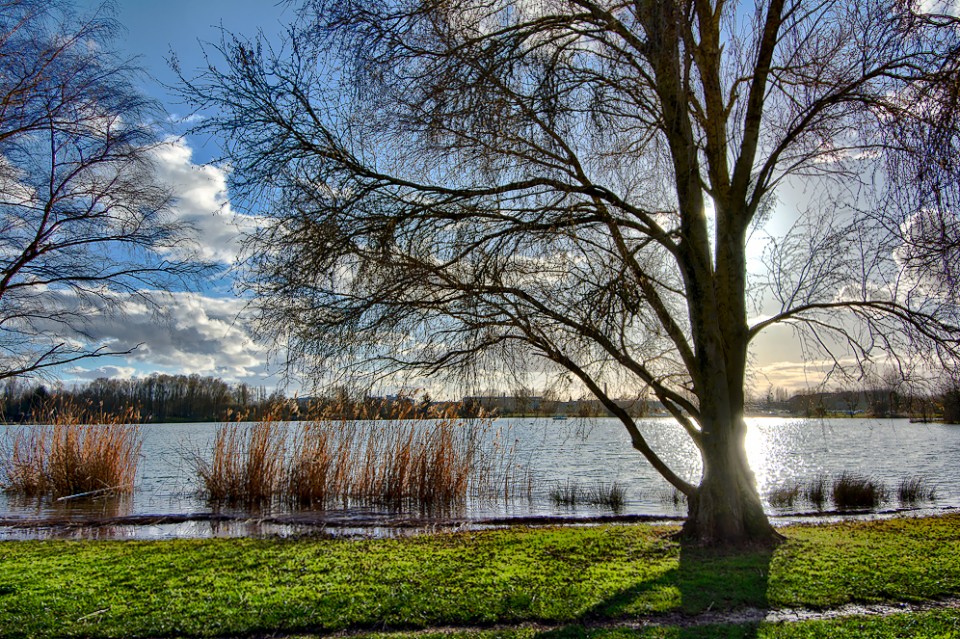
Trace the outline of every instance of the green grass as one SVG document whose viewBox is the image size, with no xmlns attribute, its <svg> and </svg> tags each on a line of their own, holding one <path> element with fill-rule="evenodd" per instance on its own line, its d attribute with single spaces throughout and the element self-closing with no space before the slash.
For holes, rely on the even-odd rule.
<svg viewBox="0 0 960 639">
<path fill-rule="evenodd" d="M 651 627 L 639 629 L 598 629 L 575 625 L 546 630 L 523 628 L 516 630 L 498 630 L 446 633 L 404 633 L 363 635 L 356 639 L 756 639 L 908 639 L 952 639 L 960 635 L 960 610 L 941 611 L 894 615 L 887 617 L 857 617 L 824 621 L 810 621 L 794 623 L 770 623 L 731 625 L 710 625 L 686 628 L 668 627 Z"/>
<path fill-rule="evenodd" d="M 743 607 L 833 607 L 852 602 L 921 601 L 960 595 L 960 515 L 925 519 L 900 519 L 870 523 L 786 528 L 787 542 L 773 551 L 727 554 L 681 548 L 669 538 L 673 529 L 633 526 L 501 530 L 479 533 L 444 534 L 392 540 L 190 540 L 155 542 L 0 542 L 0 637 L 199 637 L 331 632 L 339 630 L 416 629 L 447 625 L 483 626 L 527 622 L 573 625 L 550 633 L 585 632 L 576 624 L 656 613 L 714 611 Z M 742 634 L 744 627 L 728 629 L 668 629 L 668 633 L 633 636 L 697 637 L 732 636 L 843 636 L 824 634 Z M 932 624 L 956 623 L 956 614 L 931 614 Z M 771 627 L 797 633 L 804 624 Z"/>
</svg>

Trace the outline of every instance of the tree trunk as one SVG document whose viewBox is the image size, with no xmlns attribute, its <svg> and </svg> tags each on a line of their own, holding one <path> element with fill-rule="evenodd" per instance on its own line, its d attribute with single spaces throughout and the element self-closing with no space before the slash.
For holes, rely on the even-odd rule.
<svg viewBox="0 0 960 639">
<path fill-rule="evenodd" d="M 770 523 L 763 509 L 754 477 L 747 461 L 744 443 L 745 425 L 741 419 L 735 424 L 714 424 L 711 430 L 704 431 L 702 456 L 704 464 L 703 478 L 695 494 L 688 496 L 688 516 L 682 532 L 682 538 L 695 543 L 712 546 L 734 546 L 769 545 L 783 539 Z"/>
</svg>

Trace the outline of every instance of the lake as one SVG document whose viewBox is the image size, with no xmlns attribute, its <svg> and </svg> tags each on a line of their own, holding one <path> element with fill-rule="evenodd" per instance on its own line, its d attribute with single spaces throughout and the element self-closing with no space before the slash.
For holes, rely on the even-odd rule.
<svg viewBox="0 0 960 639">
<path fill-rule="evenodd" d="M 400 526 L 427 527 L 434 521 L 417 513 L 389 512 L 367 507 L 314 512 L 274 510 L 270 512 L 214 511 L 199 496 L 200 487 L 189 458 L 209 452 L 217 424 L 151 424 L 142 426 L 143 445 L 136 489 L 130 497 L 75 500 L 57 503 L 25 501 L 0 493 L 0 516 L 8 525 L 0 526 L 0 538 L 75 537 L 120 537 L 155 538 L 228 535 L 287 534 L 314 530 L 320 521 L 328 532 L 384 534 Z M 895 488 L 905 477 L 922 476 L 936 489 L 936 501 L 924 507 L 935 511 L 960 507 L 960 426 L 910 423 L 904 419 L 806 419 L 763 417 L 749 419 L 748 452 L 762 496 L 792 480 L 806 481 L 822 474 L 858 473 L 882 480 L 895 494 L 885 508 L 897 508 Z M 470 499 L 455 512 L 444 513 L 439 519 L 470 523 L 493 518 L 542 516 L 584 518 L 614 514 L 608 506 L 557 504 L 552 495 L 560 486 L 588 488 L 617 481 L 626 491 L 622 515 L 683 516 L 685 505 L 674 503 L 672 490 L 631 446 L 625 429 L 614 419 L 571 419 L 564 421 L 513 418 L 493 421 L 485 436 L 490 442 L 495 435 L 513 449 L 511 464 L 529 480 L 530 491 L 507 499 Z M 651 444 L 678 473 L 695 483 L 700 471 L 699 457 L 679 426 L 669 418 L 643 420 L 641 429 Z M 137 526 L 121 519 L 116 525 L 91 527 L 35 526 L 24 528 L 8 524 L 39 520 L 58 521 L 110 517 L 142 517 L 172 514 L 174 520 Z M 807 504 L 785 509 L 767 508 L 772 515 L 785 518 L 812 509 Z M 12 431 L 23 426 L 0 426 L 0 441 L 8 442 Z M 298 525 L 297 520 L 312 520 L 310 526 Z"/>
</svg>

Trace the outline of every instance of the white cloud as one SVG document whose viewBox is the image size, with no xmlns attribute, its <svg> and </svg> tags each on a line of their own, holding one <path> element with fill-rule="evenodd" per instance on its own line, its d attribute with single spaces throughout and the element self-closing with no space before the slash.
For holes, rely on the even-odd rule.
<svg viewBox="0 0 960 639">
<path fill-rule="evenodd" d="M 12 204 L 16 206 L 29 205 L 35 198 L 35 192 L 31 187 L 22 182 L 23 171 L 12 163 L 4 156 L 0 154 L 0 204 Z"/>
<path fill-rule="evenodd" d="M 131 366 L 140 371 L 167 370 L 178 373 L 217 376 L 231 382 L 266 375 L 266 347 L 256 342 L 244 313 L 246 302 L 235 298 L 219 298 L 186 292 L 139 291 L 134 297 L 109 294 L 109 304 L 89 299 L 81 309 L 87 320 L 82 335 L 63 335 L 64 326 L 54 325 L 37 327 L 50 333 L 59 332 L 59 339 L 81 342 L 89 348 L 101 348 L 114 352 L 130 351 L 112 371 L 97 372 L 75 367 L 65 372 L 73 377 L 90 379 L 105 376 L 129 377 L 134 374 Z M 77 308 L 80 302 L 70 294 L 50 292 L 50 302 L 62 308 Z"/>
<path fill-rule="evenodd" d="M 156 366 L 173 368 L 186 374 L 195 373 L 218 376 L 230 379 L 252 377 L 264 362 L 266 349 L 253 340 L 249 326 L 242 317 L 245 304 L 242 300 L 206 297 L 198 293 L 179 293 L 161 294 L 162 316 L 158 317 L 141 306 L 131 305 L 134 312 L 128 312 L 116 322 L 104 322 L 98 327 L 99 337 L 129 347 L 140 345 L 130 358 Z"/>
<path fill-rule="evenodd" d="M 754 391 L 761 391 L 770 386 L 784 388 L 791 392 L 806 392 L 810 390 L 821 390 L 835 371 L 837 363 L 830 360 L 805 361 L 779 361 L 760 366 L 751 367 L 750 377 Z M 856 364 L 852 360 L 845 360 L 839 363 L 854 371 Z"/>
<path fill-rule="evenodd" d="M 62 370 L 63 375 L 79 380 L 101 377 L 128 378 L 157 371 L 217 376 L 232 381 L 266 375 L 266 347 L 255 342 L 249 323 L 242 317 L 247 302 L 235 298 L 180 291 L 140 291 L 134 295 L 124 295 L 104 289 L 82 300 L 69 290 L 55 290 L 39 287 L 32 291 L 35 302 L 45 308 L 83 319 L 83 324 L 70 328 L 51 319 L 36 319 L 28 331 L 80 350 L 101 348 L 111 352 L 134 351 L 127 356 L 110 358 Z M 190 144 L 184 139 L 170 139 L 152 149 L 158 179 L 168 185 L 175 197 L 171 212 L 177 222 L 191 230 L 201 259 L 225 265 L 235 264 L 240 251 L 243 234 L 255 229 L 261 218 L 240 214 L 232 208 L 228 195 L 228 170 L 221 166 L 194 164 Z M 10 164 L 0 154 L 0 186 L 22 198 L 29 197 L 27 192 L 19 193 L 11 186 L 18 176 L 2 169 Z M 211 287 L 222 287 L 223 281 L 209 283 Z"/>
<path fill-rule="evenodd" d="M 244 233 L 254 230 L 259 222 L 257 217 L 239 214 L 231 206 L 228 196 L 227 177 L 229 172 L 223 167 L 211 164 L 199 165 L 192 162 L 192 150 L 184 139 L 170 139 L 154 150 L 158 178 L 170 187 L 175 196 L 174 213 L 178 219 L 195 230 L 194 238 L 199 244 L 200 256 L 206 260 L 229 265 L 235 263 L 240 250 L 240 242 Z"/>
<path fill-rule="evenodd" d="M 75 380 L 89 381 L 101 378 L 120 379 L 131 379 L 136 375 L 136 371 L 135 367 L 106 365 L 93 369 L 89 369 L 78 366 L 68 369 L 63 372 Z"/>
<path fill-rule="evenodd" d="M 193 125 L 204 121 L 207 118 L 201 114 L 192 113 L 184 116 L 176 113 L 169 113 L 168 117 L 168 121 L 173 124 L 189 125 Z"/>
<path fill-rule="evenodd" d="M 902 244 L 895 250 L 893 256 L 907 283 L 929 297 L 951 302 L 956 299 L 960 281 L 960 219 L 951 211 L 925 209 L 914 214 L 900 226 Z"/>
<path fill-rule="evenodd" d="M 955 17 L 960 16 L 960 0 L 921 0 L 918 7 L 919 13 L 926 14 L 936 14 L 953 16 Z"/>
</svg>

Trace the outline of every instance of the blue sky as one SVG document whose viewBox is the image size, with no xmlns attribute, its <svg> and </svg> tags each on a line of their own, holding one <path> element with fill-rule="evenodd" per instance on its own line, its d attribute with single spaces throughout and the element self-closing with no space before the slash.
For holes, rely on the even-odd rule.
<svg viewBox="0 0 960 639">
<path fill-rule="evenodd" d="M 96 337 L 120 349 L 142 344 L 130 358 L 90 360 L 61 373 L 67 383 L 102 377 L 131 377 L 157 372 L 214 375 L 230 381 L 273 387 L 283 384 L 280 366 L 268 366 L 268 345 L 256 343 L 244 319 L 244 303 L 233 293 L 229 271 L 226 277 L 207 284 L 200 292 L 175 292 L 162 303 L 167 312 L 161 323 L 143 306 L 132 306 L 121 322 L 103 322 Z M 189 115 L 186 109 L 164 85 L 176 85 L 177 77 L 166 62 L 173 51 L 185 75 L 205 66 L 201 44 L 219 41 L 222 30 L 252 37 L 259 32 L 274 40 L 296 16 L 297 2 L 273 2 L 269 0 L 115 0 L 115 17 L 126 29 L 115 45 L 120 52 L 136 57 L 140 66 L 152 76 L 142 88 L 163 103 L 173 120 Z M 179 214 L 199 229 L 205 255 L 229 266 L 236 256 L 238 227 L 256 223 L 231 206 L 224 168 L 216 164 L 217 140 L 187 135 L 164 149 L 159 166 L 179 194 Z M 809 383 L 799 350 L 785 346 L 794 343 L 787 331 L 774 331 L 760 344 L 758 365 L 771 371 L 757 380 L 756 387 L 764 389 L 769 383 L 801 388 Z M 100 0 L 76 0 L 79 10 L 89 13 L 101 6 Z"/>
<path fill-rule="evenodd" d="M 165 61 L 173 51 L 181 62 L 185 72 L 204 66 L 201 43 L 217 42 L 221 27 L 227 31 L 247 35 L 255 35 L 259 30 L 268 36 L 278 35 L 295 16 L 295 8 L 285 1 L 279 3 L 266 0 L 114 0 L 115 17 L 124 28 L 124 34 L 115 44 L 120 51 L 137 57 L 139 63 L 156 81 L 146 83 L 144 89 L 163 102 L 171 113 L 183 113 L 184 108 L 162 85 L 175 85 L 177 78 Z M 84 13 L 96 11 L 102 4 L 100 0 L 79 0 L 76 6 Z M 202 141 L 190 140 L 196 146 L 198 161 L 207 161 L 209 157 L 201 155 L 203 151 Z"/>
<path fill-rule="evenodd" d="M 196 291 L 172 291 L 159 302 L 164 312 L 159 320 L 151 309 L 131 302 L 120 320 L 105 320 L 93 329 L 91 336 L 119 351 L 141 343 L 131 357 L 91 359 L 57 372 L 66 384 L 103 377 L 134 377 L 155 372 L 212 375 L 231 381 L 274 387 L 281 384 L 278 367 L 267 368 L 267 345 L 256 343 L 244 319 L 244 302 L 234 294 L 230 269 L 237 257 L 239 228 L 255 222 L 231 207 L 224 168 L 215 162 L 218 151 L 215 139 L 188 135 L 172 140 L 158 152 L 160 173 L 178 195 L 175 215 L 196 226 L 203 256 L 228 268 L 224 276 L 205 283 Z M 112 47 L 124 56 L 130 56 L 148 75 L 141 89 L 162 103 L 173 122 L 188 115 L 187 108 L 164 86 L 176 84 L 177 77 L 166 62 L 173 51 L 186 75 L 204 66 L 201 43 L 218 41 L 221 29 L 250 36 L 262 31 L 267 37 L 276 36 L 295 15 L 291 5 L 263 0 L 118 0 L 109 9 L 124 28 Z M 104 9 L 100 0 L 75 0 L 75 6 L 81 17 Z M 170 135 L 184 133 L 187 128 L 170 123 Z"/>
<path fill-rule="evenodd" d="M 162 302 L 165 313 L 160 322 L 148 308 L 131 303 L 121 321 L 104 321 L 93 337 L 119 350 L 142 344 L 131 357 L 90 360 L 59 373 L 65 382 L 89 380 L 100 376 L 127 377 L 159 372 L 209 375 L 270 387 L 281 385 L 280 367 L 267 367 L 268 344 L 257 344 L 244 318 L 246 304 L 234 294 L 229 269 L 224 277 L 207 283 L 198 291 L 173 291 Z M 116 18 L 126 30 L 113 45 L 120 52 L 135 58 L 152 79 L 144 81 L 143 90 L 163 103 L 173 122 L 188 115 L 187 110 L 164 85 L 176 84 L 177 78 L 166 62 L 173 51 L 186 75 L 205 66 L 201 43 L 217 42 L 222 30 L 252 36 L 260 32 L 273 41 L 296 16 L 297 2 L 275 2 L 268 0 L 117 0 L 113 6 Z M 158 155 L 160 171 L 179 196 L 176 214 L 197 228 L 204 255 L 229 268 L 237 258 L 239 229 L 256 224 L 255 218 L 243 215 L 230 200 L 225 169 L 216 163 L 217 140 L 186 135 L 165 146 Z M 754 386 L 761 392 L 770 384 L 797 389 L 819 382 L 820 371 L 804 359 L 789 328 L 780 328 L 762 336 L 754 346 Z M 960 11 L 960 0 L 926 0 L 926 6 Z M 98 10 L 100 0 L 75 0 L 79 12 L 86 14 Z M 171 133 L 185 131 L 171 125 Z M 780 193 L 789 200 L 796 194 Z"/>
</svg>

